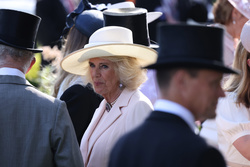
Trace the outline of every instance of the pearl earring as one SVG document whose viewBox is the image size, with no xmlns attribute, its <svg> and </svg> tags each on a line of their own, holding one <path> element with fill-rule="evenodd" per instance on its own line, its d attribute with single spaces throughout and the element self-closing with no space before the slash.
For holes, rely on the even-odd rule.
<svg viewBox="0 0 250 167">
<path fill-rule="evenodd" d="M 123 84 L 121 82 L 119 85 L 119 88 L 122 88 L 123 86 Z"/>
<path fill-rule="evenodd" d="M 233 22 L 234 26 L 236 23 L 236 21 L 234 19 Z"/>
</svg>

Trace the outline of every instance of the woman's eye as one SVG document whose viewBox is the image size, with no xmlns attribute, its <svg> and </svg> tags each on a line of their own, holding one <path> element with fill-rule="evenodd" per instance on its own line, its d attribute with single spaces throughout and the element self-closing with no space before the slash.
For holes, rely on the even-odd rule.
<svg viewBox="0 0 250 167">
<path fill-rule="evenodd" d="M 106 65 L 101 65 L 101 68 L 106 69 L 109 67 Z"/>
<path fill-rule="evenodd" d="M 96 66 L 92 63 L 89 63 L 89 66 L 93 68 L 94 67 Z"/>
</svg>

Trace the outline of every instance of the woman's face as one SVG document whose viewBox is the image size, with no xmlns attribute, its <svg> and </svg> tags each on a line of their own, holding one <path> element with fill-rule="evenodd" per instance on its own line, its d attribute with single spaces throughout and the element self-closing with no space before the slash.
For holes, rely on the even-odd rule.
<svg viewBox="0 0 250 167">
<path fill-rule="evenodd" d="M 242 15 L 238 20 L 238 26 L 239 24 L 238 29 L 239 29 L 238 38 L 240 38 L 240 36 L 242 29 L 244 25 L 248 20 L 245 16 Z"/>
<path fill-rule="evenodd" d="M 232 36 L 235 38 L 241 39 L 240 38 L 241 32 L 244 25 L 248 20 L 244 15 L 240 14 L 238 15 L 241 15 L 236 18 L 238 19 L 234 21 L 236 21 L 235 25 L 236 25 L 235 31 L 235 35 Z"/>
<path fill-rule="evenodd" d="M 89 60 L 90 71 L 91 79 L 92 79 L 94 88 L 97 93 L 101 95 L 106 99 L 112 99 L 112 97 L 117 95 L 117 91 L 119 90 L 119 79 L 115 72 L 115 63 L 112 62 L 108 60 L 100 58 L 93 58 Z"/>
</svg>

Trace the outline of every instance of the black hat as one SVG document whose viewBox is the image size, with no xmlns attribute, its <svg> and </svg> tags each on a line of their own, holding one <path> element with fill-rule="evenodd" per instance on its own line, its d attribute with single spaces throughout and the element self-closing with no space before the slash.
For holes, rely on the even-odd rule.
<svg viewBox="0 0 250 167">
<path fill-rule="evenodd" d="M 146 67 L 146 68 L 153 69 L 175 68 L 184 67 L 199 68 L 212 69 L 226 73 L 238 73 L 238 72 L 227 67 L 224 64 L 222 56 L 223 56 L 223 38 L 224 30 L 220 28 L 216 27 L 212 27 L 199 25 L 191 25 L 181 24 L 171 25 L 166 23 L 158 24 L 157 36 L 157 40 L 159 44 L 158 54 L 158 58 L 156 63 L 152 65 Z"/>
<path fill-rule="evenodd" d="M 81 13 L 81 14 L 76 17 L 75 22 L 75 26 L 80 32 L 88 37 L 89 37 L 98 29 L 103 27 L 103 15 L 101 11 L 97 10 L 86 10 Z"/>
<path fill-rule="evenodd" d="M 75 28 L 81 32 L 84 35 L 88 37 L 89 37 L 98 29 L 103 27 L 103 14 L 101 11 L 97 10 L 96 6 L 91 4 L 88 0 L 81 0 L 77 8 L 73 11 L 67 15 L 66 20 L 66 26 L 64 29 L 60 38 L 66 37 L 66 36 L 71 28 L 75 25 Z"/>
<path fill-rule="evenodd" d="M 35 42 L 37 34 L 37 33 L 41 19 L 40 17 L 30 14 L 14 10 L 4 9 L 0 9 L 0 25 L 1 23 L 0 30 L 0 43 L 6 45 L 17 48 L 30 51 L 37 53 L 37 52 L 41 52 L 43 51 L 39 49 L 35 49 Z"/>
<path fill-rule="evenodd" d="M 103 12 L 104 22 L 104 26 L 121 26 L 130 29 L 133 33 L 133 43 L 138 44 L 139 44 L 151 47 L 157 47 L 157 45 L 151 45 L 148 31 L 147 10 L 143 8 L 118 8 L 116 9 L 110 9 L 106 10 Z"/>
</svg>

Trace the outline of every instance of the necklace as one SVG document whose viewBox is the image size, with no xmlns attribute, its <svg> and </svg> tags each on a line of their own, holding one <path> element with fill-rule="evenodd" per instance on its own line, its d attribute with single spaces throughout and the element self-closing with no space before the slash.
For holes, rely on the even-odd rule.
<svg viewBox="0 0 250 167">
<path fill-rule="evenodd" d="M 114 101 L 110 103 L 112 107 L 114 105 L 117 100 L 119 96 L 114 100 Z"/>
<path fill-rule="evenodd" d="M 115 103 L 119 97 L 121 93 L 118 95 L 118 96 L 113 102 L 109 103 L 107 101 L 106 106 L 106 110 L 109 112 L 110 111 L 112 107 Z"/>
</svg>

